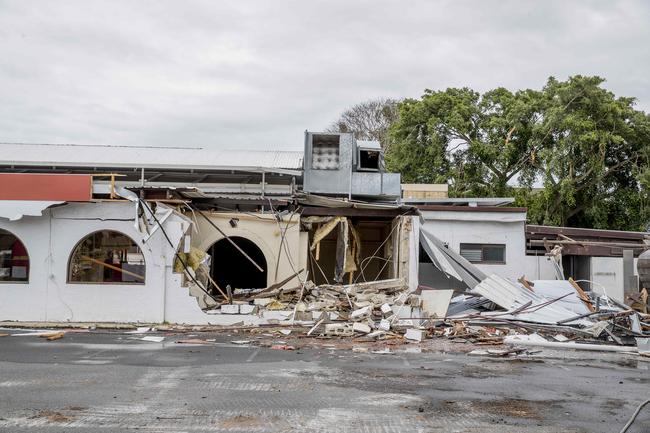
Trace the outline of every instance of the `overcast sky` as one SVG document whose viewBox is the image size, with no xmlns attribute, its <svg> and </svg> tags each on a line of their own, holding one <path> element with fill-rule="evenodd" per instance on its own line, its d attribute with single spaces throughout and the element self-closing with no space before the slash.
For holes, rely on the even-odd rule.
<svg viewBox="0 0 650 433">
<path fill-rule="evenodd" d="M 540 88 L 550 74 L 561 79 L 574 74 L 597 74 L 607 79 L 606 86 L 618 95 L 638 97 L 638 108 L 650 112 L 650 1 L 484 1 L 277 1 L 131 1 L 50 1 L 0 1 L 0 141 L 132 145 L 162 145 L 301 150 L 304 129 L 323 130 L 348 106 L 375 97 L 419 97 L 425 88 L 442 89 L 452 86 L 468 86 L 481 91 L 500 86 L 511 88 Z"/>
</svg>

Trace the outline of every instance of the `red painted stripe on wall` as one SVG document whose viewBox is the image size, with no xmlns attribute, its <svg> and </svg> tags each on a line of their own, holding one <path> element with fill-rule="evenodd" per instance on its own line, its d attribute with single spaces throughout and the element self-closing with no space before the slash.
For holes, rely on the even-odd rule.
<svg viewBox="0 0 650 433">
<path fill-rule="evenodd" d="M 40 174 L 18 173 L 0 173 L 0 200 L 31 200 L 54 201 L 89 201 L 92 197 L 92 178 L 90 175 L 68 174 Z"/>
</svg>

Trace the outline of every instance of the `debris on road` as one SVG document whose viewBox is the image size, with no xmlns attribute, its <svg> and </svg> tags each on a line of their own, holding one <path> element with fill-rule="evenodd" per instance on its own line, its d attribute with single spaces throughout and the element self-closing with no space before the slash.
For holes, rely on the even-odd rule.
<svg viewBox="0 0 650 433">
<path fill-rule="evenodd" d="M 155 342 L 159 343 L 164 341 L 166 337 L 162 336 L 146 336 L 139 339 L 142 341 Z"/>
<path fill-rule="evenodd" d="M 176 343 L 179 344 L 197 345 L 197 344 L 201 345 L 205 345 L 214 344 L 214 341 L 210 341 L 205 339 L 201 339 L 196 338 L 192 339 L 185 339 L 177 340 Z"/>
<path fill-rule="evenodd" d="M 48 341 L 52 341 L 60 339 L 64 337 L 65 333 L 66 332 L 59 332 L 42 333 L 38 336 L 41 338 L 45 338 Z"/>
<path fill-rule="evenodd" d="M 262 289 L 264 298 L 254 296 L 252 302 L 265 298 L 265 302 L 256 303 L 259 315 L 271 310 L 276 313 L 285 312 L 284 320 L 278 320 L 277 325 L 288 324 L 293 328 L 284 327 L 271 331 L 271 335 L 293 336 L 293 338 L 348 339 L 379 344 L 370 353 L 389 353 L 392 341 L 419 343 L 431 338 L 444 338 L 454 342 L 467 342 L 487 349 L 476 349 L 470 353 L 497 357 L 516 356 L 532 352 L 525 347 L 556 349 L 590 350 L 650 354 L 650 315 L 642 312 L 643 305 L 633 309 L 617 301 L 585 291 L 573 280 L 546 280 L 530 281 L 523 277 L 516 281 L 510 281 L 496 275 L 482 276 L 467 263 L 460 267 L 461 258 L 455 266 L 461 271 L 470 273 L 475 284 L 472 289 L 453 298 L 454 290 L 440 290 L 424 287 L 412 292 L 401 279 L 385 280 L 348 284 L 315 286 L 308 282 L 304 286 L 291 289 Z M 276 344 L 270 347 L 278 349 L 285 346 Z M 453 260 L 451 255 L 439 259 Z M 505 344 L 508 348 L 493 348 Z"/>
<path fill-rule="evenodd" d="M 296 347 L 291 345 L 281 344 L 277 344 L 279 345 L 272 345 L 270 348 L 273 350 L 285 350 L 289 351 L 296 350 Z"/>
</svg>

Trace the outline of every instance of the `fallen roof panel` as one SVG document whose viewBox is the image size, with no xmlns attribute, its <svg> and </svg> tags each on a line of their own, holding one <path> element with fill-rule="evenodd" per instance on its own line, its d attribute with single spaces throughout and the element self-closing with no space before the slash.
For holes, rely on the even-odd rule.
<svg viewBox="0 0 650 433">
<path fill-rule="evenodd" d="M 508 311 L 512 312 L 509 318 L 525 321 L 553 324 L 576 317 L 576 313 L 558 304 L 560 296 L 571 296 L 576 290 L 572 288 L 554 298 L 547 298 L 529 290 L 519 283 L 512 282 L 495 274 L 492 274 L 475 287 L 472 292 L 483 296 Z M 573 325 L 579 324 L 586 325 L 591 324 L 590 321 L 579 319 L 567 323 Z"/>
</svg>

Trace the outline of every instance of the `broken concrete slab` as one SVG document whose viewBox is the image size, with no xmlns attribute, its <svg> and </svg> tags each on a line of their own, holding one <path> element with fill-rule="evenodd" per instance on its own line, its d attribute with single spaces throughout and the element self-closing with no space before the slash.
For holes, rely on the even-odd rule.
<svg viewBox="0 0 650 433">
<path fill-rule="evenodd" d="M 220 310 L 222 314 L 239 314 L 240 310 L 240 305 L 236 304 L 223 304 L 225 305 L 221 305 Z"/>
<path fill-rule="evenodd" d="M 359 322 L 355 322 L 354 324 L 353 322 L 353 331 L 356 332 L 360 332 L 366 334 L 370 333 L 372 330 L 370 326 L 364 323 Z"/>
<path fill-rule="evenodd" d="M 424 289 L 421 292 L 420 297 L 422 301 L 422 310 L 425 317 L 434 318 L 445 318 L 454 290 L 446 290 Z"/>
<path fill-rule="evenodd" d="M 369 318 L 372 313 L 372 306 L 367 306 L 353 311 L 350 315 L 350 320 L 359 321 Z"/>
<path fill-rule="evenodd" d="M 254 314 L 256 313 L 258 308 L 256 305 L 244 304 L 240 304 L 239 307 L 239 314 Z"/>
<path fill-rule="evenodd" d="M 261 306 L 265 306 L 271 303 L 274 299 L 275 298 L 255 298 L 253 301 L 254 305 Z"/>
<path fill-rule="evenodd" d="M 325 324 L 325 335 L 334 336 L 352 336 L 354 333 L 353 324 L 349 323 L 336 323 L 332 324 Z"/>
<path fill-rule="evenodd" d="M 406 332 L 404 336 L 407 340 L 415 341 L 417 342 L 421 342 L 424 338 L 426 334 L 424 330 L 420 329 L 411 328 L 406 330 Z"/>
<path fill-rule="evenodd" d="M 382 319 L 379 324 L 378 326 L 380 330 L 386 331 L 390 330 L 391 326 L 391 322 L 387 319 Z"/>
</svg>

